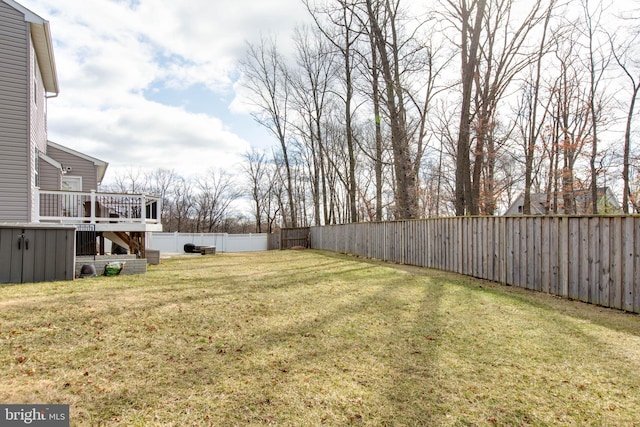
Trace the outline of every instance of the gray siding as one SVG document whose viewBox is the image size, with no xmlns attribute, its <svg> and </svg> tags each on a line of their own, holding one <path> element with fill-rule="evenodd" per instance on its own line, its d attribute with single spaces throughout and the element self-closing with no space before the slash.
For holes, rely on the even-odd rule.
<svg viewBox="0 0 640 427">
<path fill-rule="evenodd" d="M 31 189 L 29 203 L 31 210 L 30 215 L 30 220 L 36 218 L 36 214 L 35 209 L 37 205 L 35 200 L 36 194 L 33 190 L 35 186 L 35 177 L 37 156 L 37 152 L 46 152 L 47 146 L 46 107 L 46 94 L 42 77 L 31 38 L 29 38 L 30 44 L 30 69 L 32 70 L 30 79 L 29 94 L 30 112 L 30 139 L 29 150 L 30 154 L 29 175 L 29 188 Z"/>
<path fill-rule="evenodd" d="M 43 190 L 61 190 L 61 176 L 60 172 L 57 168 L 46 161 L 40 158 L 39 165 L 39 188 Z"/>
<path fill-rule="evenodd" d="M 31 83 L 29 41 L 29 28 L 22 14 L 3 2 L 0 2 L 0 156 L 0 221 L 29 221 L 29 189 L 31 168 L 29 157 L 30 141 L 29 106 L 29 90 Z"/>
<path fill-rule="evenodd" d="M 79 157 L 61 150 L 49 145 L 47 151 L 47 155 L 61 164 L 64 168 L 71 167 L 71 171 L 67 175 L 74 176 L 81 176 L 82 178 L 83 191 L 88 192 L 92 190 L 97 190 L 97 169 L 95 165 L 92 161 Z"/>
</svg>

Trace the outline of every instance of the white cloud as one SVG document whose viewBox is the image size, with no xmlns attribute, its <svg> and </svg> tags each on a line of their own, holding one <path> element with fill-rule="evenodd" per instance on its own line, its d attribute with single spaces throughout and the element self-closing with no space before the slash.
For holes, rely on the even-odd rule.
<svg viewBox="0 0 640 427">
<path fill-rule="evenodd" d="M 191 114 L 179 108 L 162 105 L 132 96 L 130 105 L 113 106 L 102 110 L 94 109 L 77 110 L 67 105 L 50 112 L 51 120 L 59 123 L 50 134 L 51 139 L 82 151 L 109 162 L 116 169 L 123 167 L 138 167 L 148 169 L 161 168 L 174 169 L 185 176 L 203 171 L 209 167 L 224 168 L 230 166 L 230 158 L 239 159 L 239 154 L 244 152 L 249 148 L 249 144 L 227 129 L 219 119 L 202 114 Z"/>
<path fill-rule="evenodd" d="M 119 1 L 97 0 L 17 0 L 23 5 L 50 22 L 61 91 L 60 96 L 48 101 L 49 138 L 57 142 L 109 162 L 110 166 L 107 177 L 122 168 L 170 168 L 186 176 L 202 172 L 212 167 L 224 168 L 231 172 L 236 171 L 241 155 L 250 145 L 226 125 L 218 114 L 247 113 L 247 108 L 227 105 L 237 89 L 231 77 L 248 41 L 256 41 L 261 32 L 287 32 L 305 15 L 299 0 L 241 0 L 227 1 L 193 0 L 186 2 L 171 0 L 149 0 Z M 163 98 L 165 87 L 179 92 L 194 86 L 209 88 L 208 99 L 199 100 L 199 105 L 212 104 L 209 111 L 190 112 L 182 103 Z M 144 97 L 153 94 L 153 100 Z"/>
</svg>

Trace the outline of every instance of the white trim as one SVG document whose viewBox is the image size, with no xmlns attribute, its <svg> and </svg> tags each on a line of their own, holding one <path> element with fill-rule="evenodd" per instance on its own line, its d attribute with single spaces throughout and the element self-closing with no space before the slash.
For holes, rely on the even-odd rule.
<svg viewBox="0 0 640 427">
<path fill-rule="evenodd" d="M 43 24 L 47 21 L 38 15 L 13 0 L 0 0 L 12 7 L 20 12 L 25 15 L 25 21 L 28 22 L 38 24 Z"/>
<path fill-rule="evenodd" d="M 41 152 L 39 154 L 39 158 L 47 163 L 60 170 L 62 170 L 62 165 L 58 162 L 45 154 Z"/>
</svg>

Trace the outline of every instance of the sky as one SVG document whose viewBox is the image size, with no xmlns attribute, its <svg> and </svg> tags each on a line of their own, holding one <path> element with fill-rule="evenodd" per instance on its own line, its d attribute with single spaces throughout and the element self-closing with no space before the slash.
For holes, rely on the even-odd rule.
<svg viewBox="0 0 640 427">
<path fill-rule="evenodd" d="M 293 28 L 308 18 L 300 0 L 18 0 L 20 4 L 50 22 L 60 92 L 59 96 L 48 100 L 48 136 L 50 140 L 110 163 L 104 183 L 108 183 L 116 175 L 138 170 L 172 169 L 185 178 L 207 173 L 209 169 L 236 171 L 240 169 L 243 155 L 250 147 L 265 148 L 273 143 L 271 135 L 251 118 L 249 107 L 239 95 L 237 63 L 244 54 L 247 42 L 257 42 L 262 34 L 272 33 L 285 40 Z"/>
</svg>

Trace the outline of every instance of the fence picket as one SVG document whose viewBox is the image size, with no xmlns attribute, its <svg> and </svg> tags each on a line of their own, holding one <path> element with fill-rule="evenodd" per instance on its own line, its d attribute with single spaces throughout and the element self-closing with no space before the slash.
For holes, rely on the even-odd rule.
<svg viewBox="0 0 640 427">
<path fill-rule="evenodd" d="M 549 251 L 550 280 L 549 287 L 549 293 L 556 295 L 560 295 L 560 240 L 560 221 L 558 217 L 554 217 L 549 220 L 550 225 L 549 230 L 550 234 L 549 238 L 550 242 Z"/>
<path fill-rule="evenodd" d="M 551 265 L 550 261 L 551 257 L 551 251 L 549 235 L 550 233 L 550 221 L 544 221 L 540 220 L 540 227 L 541 233 L 540 252 L 541 256 L 539 276 L 540 280 L 540 290 L 547 293 L 550 292 L 551 270 Z"/>
<path fill-rule="evenodd" d="M 634 307 L 633 312 L 640 313 L 640 279 L 638 279 L 640 276 L 640 218 L 634 217 L 632 220 L 634 232 L 634 242 L 635 240 L 634 249 Z"/>
<path fill-rule="evenodd" d="M 577 263 L 580 271 L 579 278 L 578 291 L 579 295 L 578 299 L 582 301 L 589 301 L 589 289 L 591 285 L 590 270 L 590 258 L 589 254 L 590 244 L 589 244 L 591 237 L 589 234 L 589 217 L 579 218 L 579 237 L 580 241 L 579 252 L 579 259 L 581 261 Z"/>
<path fill-rule="evenodd" d="M 622 249 L 621 253 L 622 263 L 622 275 L 621 279 L 622 283 L 622 308 L 626 311 L 633 311 L 634 301 L 634 241 L 633 218 L 622 218 Z"/>
<path fill-rule="evenodd" d="M 599 292 L 598 290 L 600 285 L 599 281 L 600 275 L 599 276 L 600 258 L 599 254 L 600 248 L 600 221 L 596 218 L 589 218 L 589 224 L 588 228 L 589 238 L 589 253 L 588 257 L 589 269 L 589 277 L 588 302 L 596 304 L 599 304 Z"/>
<path fill-rule="evenodd" d="M 611 241 L 611 283 L 620 285 L 610 287 L 611 301 L 611 307 L 620 309 L 622 306 L 622 256 L 621 252 L 622 248 L 622 238 L 621 234 L 622 230 L 621 225 L 621 218 L 613 218 L 612 223 L 612 232 L 610 237 Z"/>
<path fill-rule="evenodd" d="M 527 259 L 527 289 L 536 290 L 537 285 L 535 279 L 535 271 L 538 267 L 537 262 L 537 254 L 536 249 L 537 245 L 536 241 L 539 237 L 539 233 L 536 233 L 535 226 L 535 218 L 531 217 L 526 218 L 527 234 L 527 239 L 528 253 L 529 255 Z"/>
<path fill-rule="evenodd" d="M 602 224 L 600 236 L 600 245 L 601 251 L 600 255 L 601 261 L 600 275 L 599 298 L 600 304 L 607 307 L 611 307 L 611 301 L 609 289 L 610 289 L 611 276 L 610 271 L 611 271 L 610 250 L 610 231 L 611 219 L 607 218 Z"/>
</svg>

